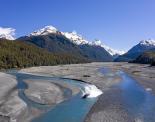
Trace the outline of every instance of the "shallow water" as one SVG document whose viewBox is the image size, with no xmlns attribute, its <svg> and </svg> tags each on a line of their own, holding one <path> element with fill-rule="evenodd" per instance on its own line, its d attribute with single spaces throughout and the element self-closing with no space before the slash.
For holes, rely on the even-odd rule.
<svg viewBox="0 0 155 122">
<path fill-rule="evenodd" d="M 34 122 L 83 122 L 86 115 L 89 111 L 93 104 L 96 102 L 97 98 L 98 97 L 83 99 L 82 98 L 83 93 L 81 92 L 78 94 L 63 102 L 59 104 L 54 107 L 52 107 L 40 104 L 33 101 L 26 97 L 25 93 L 24 95 L 24 90 L 28 88 L 27 84 L 22 80 L 26 80 L 31 79 L 35 80 L 39 79 L 46 80 L 51 80 L 51 82 L 55 83 L 59 83 L 64 82 L 74 86 L 78 87 L 82 90 L 86 84 L 86 83 L 81 82 L 79 81 L 67 79 L 57 78 L 58 77 L 37 76 L 28 74 L 18 73 L 14 73 L 14 75 L 16 75 L 18 81 L 18 85 L 17 86 L 19 90 L 19 94 L 20 98 L 24 100 L 30 108 L 31 107 L 35 107 L 39 109 L 49 109 L 48 112 L 33 120 L 31 121 Z"/>
<path fill-rule="evenodd" d="M 142 86 L 138 84 L 136 80 L 131 77 L 127 74 L 123 72 L 119 71 L 114 74 L 112 74 L 111 70 L 107 70 L 106 68 L 100 70 L 103 74 L 109 77 L 111 77 L 114 75 L 119 75 L 122 79 L 122 81 L 118 84 L 114 86 L 112 86 L 122 91 L 120 92 L 121 96 L 121 103 L 124 109 L 128 112 L 129 116 L 132 116 L 135 120 L 135 122 L 155 122 L 155 96 L 150 93 L 150 92 L 145 90 Z M 70 99 L 59 104 L 49 110 L 49 111 L 38 118 L 37 118 L 31 121 L 33 122 L 83 122 L 86 115 L 89 111 L 98 98 L 81 99 L 81 92 Z M 82 89 L 83 89 L 84 83 L 82 83 L 78 81 L 66 79 L 48 77 L 40 76 L 36 76 L 25 74 L 16 74 L 17 77 L 19 82 L 18 86 L 19 90 L 19 96 L 30 106 L 37 107 L 43 109 L 47 107 L 49 108 L 49 106 L 47 106 L 41 105 L 30 100 L 23 94 L 23 90 L 28 87 L 27 85 L 22 82 L 25 79 L 38 79 L 51 80 L 51 82 L 56 81 L 53 79 L 59 79 L 59 82 L 64 82 L 73 85 Z"/>
<path fill-rule="evenodd" d="M 145 122 L 155 122 L 155 96 L 151 94 L 151 93 L 147 91 L 140 85 L 131 77 L 125 73 L 124 72 L 120 72 L 120 74 L 122 78 L 122 82 L 118 85 L 116 86 L 122 90 L 122 93 L 123 103 L 125 107 L 131 115 L 135 117 L 135 120 Z"/>
<path fill-rule="evenodd" d="M 130 76 L 124 72 L 120 71 L 119 71 L 115 73 L 115 75 L 119 75 L 122 79 L 120 83 L 116 85 L 112 86 L 115 88 L 121 91 L 120 93 L 119 91 L 119 95 L 117 94 L 114 95 L 117 96 L 121 96 L 121 100 L 120 102 L 124 109 L 128 112 L 129 116 L 132 116 L 134 118 L 135 122 L 155 122 L 155 96 L 150 92 L 146 90 L 134 79 Z M 104 75 L 109 76 L 110 76 L 109 73 L 111 74 L 111 73 L 110 69 L 104 68 L 100 69 L 100 70 Z"/>
<path fill-rule="evenodd" d="M 32 121 L 33 122 L 83 122 L 86 115 L 89 111 L 93 104 L 95 103 L 96 99 L 96 98 L 83 99 L 79 98 L 80 96 L 78 95 L 71 98 L 71 99 L 62 103 L 57 105 L 56 107 L 52 109 L 48 112 L 42 116 Z"/>
</svg>

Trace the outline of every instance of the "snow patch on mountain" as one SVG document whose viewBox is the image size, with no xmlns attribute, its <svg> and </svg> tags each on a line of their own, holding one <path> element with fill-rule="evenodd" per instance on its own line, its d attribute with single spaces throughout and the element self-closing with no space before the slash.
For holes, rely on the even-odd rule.
<svg viewBox="0 0 155 122">
<path fill-rule="evenodd" d="M 99 40 L 96 40 L 91 43 L 94 45 L 101 46 L 102 47 L 113 56 L 117 55 L 121 55 L 125 53 L 125 51 L 117 50 L 113 49 L 108 46 L 104 44 Z"/>
<path fill-rule="evenodd" d="M 78 45 L 84 44 L 88 44 L 89 42 L 86 40 L 80 35 L 75 32 L 77 31 L 69 32 L 65 32 L 57 31 L 59 30 L 54 27 L 50 25 L 51 26 L 46 26 L 43 28 L 35 31 L 30 34 L 29 36 L 34 36 L 47 35 L 53 33 L 58 33 L 58 32 L 65 36 L 65 37 L 69 39 L 74 43 Z"/>
<path fill-rule="evenodd" d="M 15 36 L 14 38 L 15 34 L 15 29 L 11 28 L 6 28 L 0 27 L 0 38 L 2 38 L 10 40 L 15 40 Z"/>
<path fill-rule="evenodd" d="M 47 35 L 51 33 L 57 33 L 58 31 L 55 27 L 51 26 L 45 26 L 45 27 L 39 30 L 35 31 L 30 34 L 30 36 L 36 36 L 43 35 Z"/>
<path fill-rule="evenodd" d="M 102 46 L 102 42 L 100 40 L 96 40 L 92 42 L 92 45 L 101 46 Z"/>
<path fill-rule="evenodd" d="M 155 46 L 155 40 L 151 39 L 147 39 L 149 40 L 144 40 L 140 41 L 139 45 L 140 43 L 140 45 L 149 46 Z"/>
<path fill-rule="evenodd" d="M 85 39 L 79 34 L 78 35 L 76 31 L 74 31 L 70 33 L 68 32 L 63 33 L 65 37 L 71 40 L 72 40 L 72 42 L 78 45 L 88 44 L 91 45 L 101 46 L 103 48 L 113 56 L 117 55 L 121 55 L 125 53 L 125 51 L 121 51 L 115 50 L 109 47 L 104 44 L 101 44 L 103 43 L 99 40 L 91 41 L 93 42 L 88 41 Z"/>
<path fill-rule="evenodd" d="M 87 44 L 90 42 L 86 40 L 80 35 L 76 33 L 78 32 L 74 31 L 72 32 L 64 32 L 62 33 L 65 37 L 69 39 L 74 43 L 78 45 Z"/>
</svg>

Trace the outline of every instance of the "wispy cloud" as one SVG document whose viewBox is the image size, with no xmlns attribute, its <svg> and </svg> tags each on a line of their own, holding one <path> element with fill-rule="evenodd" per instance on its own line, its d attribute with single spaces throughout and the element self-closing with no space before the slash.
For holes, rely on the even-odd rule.
<svg viewBox="0 0 155 122">
<path fill-rule="evenodd" d="M 15 29 L 11 28 L 6 28 L 0 27 L 0 38 L 6 38 L 4 39 L 14 40 L 15 38 Z"/>
</svg>

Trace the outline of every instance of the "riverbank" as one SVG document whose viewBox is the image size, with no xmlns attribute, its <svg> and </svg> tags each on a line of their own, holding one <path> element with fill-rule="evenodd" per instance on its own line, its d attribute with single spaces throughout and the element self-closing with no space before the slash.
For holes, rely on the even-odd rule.
<svg viewBox="0 0 155 122">
<path fill-rule="evenodd" d="M 131 118 L 133 117 L 128 115 L 128 111 L 123 108 L 121 104 L 122 104 L 121 93 L 122 91 L 119 90 L 114 88 L 113 86 L 118 84 L 121 80 L 121 78 L 117 73 L 118 70 L 122 70 L 126 72 L 135 79 L 137 80 L 137 82 L 149 92 L 153 94 L 155 93 L 155 77 L 154 79 L 155 73 L 155 69 L 152 67 L 150 67 L 147 65 L 131 64 L 125 63 L 90 63 L 86 64 L 73 64 L 69 65 L 49 66 L 33 67 L 20 70 L 21 73 L 33 74 L 37 75 L 46 76 L 60 77 L 79 80 L 93 84 L 103 91 L 103 93 L 99 98 L 97 102 L 92 108 L 85 120 L 87 122 L 92 122 L 103 121 L 114 122 L 112 121 L 117 120 L 120 122 L 129 122 L 136 121 Z M 75 87 L 71 86 L 67 84 L 52 84 L 50 81 L 46 80 L 35 80 L 30 79 L 24 81 L 29 85 L 29 89 L 26 90 L 25 93 L 28 97 L 29 98 L 34 101 L 42 104 L 55 105 L 63 101 L 64 100 L 69 99 L 69 96 L 64 96 L 64 87 L 66 90 L 66 88 L 72 91 L 72 95 L 76 95 L 79 91 L 80 90 Z M 25 111 L 30 114 L 25 117 L 23 112 L 21 112 L 23 117 L 21 117 L 25 122 L 29 122 L 27 118 L 31 119 L 33 118 L 29 115 L 35 115 L 33 117 L 36 117 L 41 114 L 43 113 L 43 112 L 35 108 L 35 109 L 31 107 L 29 111 L 25 110 Z M 106 68 L 106 67 L 110 69 L 110 73 L 106 73 L 106 70 L 101 72 L 100 69 Z M 15 84 L 10 85 L 13 89 L 15 85 L 16 87 L 17 81 L 13 83 Z M 56 104 L 53 104 L 53 100 L 54 102 L 56 98 Z M 5 118 L 7 117 L 3 116 L 1 118 Z M 16 96 L 18 97 L 17 93 L 16 91 Z M 2 81 L 6 81 L 5 79 Z M 52 95 L 49 97 L 47 96 Z M 9 76 L 4 76 L 7 77 Z M 12 80 L 12 75 L 11 78 Z M 16 81 L 15 77 L 14 78 Z M 8 95 L 3 95 L 6 96 Z"/>
<path fill-rule="evenodd" d="M 24 95 L 31 101 L 35 102 L 36 106 L 37 104 L 42 106 L 41 108 L 45 108 L 47 109 L 40 109 L 40 108 L 29 105 L 29 101 L 28 103 L 20 97 L 21 89 L 23 89 L 23 87 L 21 83 L 21 88 L 17 85 L 20 81 L 19 79 L 25 78 L 21 75 L 11 75 L 4 73 L 0 73 L 0 91 L 1 89 L 0 98 L 0 122 L 29 122 L 34 118 L 35 118 L 48 111 L 48 109 L 47 108 L 51 108 L 50 109 L 61 102 L 62 102 L 68 99 L 73 95 L 78 94 L 80 90 L 76 87 L 68 84 L 66 83 L 53 83 L 57 81 L 54 81 L 50 80 L 32 79 L 27 79 L 23 80 L 28 86 L 29 87 L 24 90 Z M 42 107 L 44 106 L 48 106 L 49 107 Z M 29 77 L 28 75 L 25 77 Z"/>
<path fill-rule="evenodd" d="M 119 83 L 117 82 L 120 82 L 120 77 L 117 75 L 111 75 L 111 78 L 108 77 L 103 75 L 99 70 L 104 67 L 105 64 L 103 63 L 91 63 L 87 64 L 79 64 L 69 65 L 51 66 L 52 67 L 48 66 L 34 67 L 21 70 L 21 72 L 25 72 L 39 75 L 43 75 L 57 77 L 61 77 L 65 78 L 74 79 L 80 80 L 89 83 L 94 84 L 100 89 L 103 91 L 103 95 L 112 85 Z M 114 72 L 113 70 L 112 72 Z"/>
<path fill-rule="evenodd" d="M 72 79 L 75 79 L 83 81 L 94 84 L 95 85 L 103 91 L 107 89 L 114 84 L 116 84 L 120 81 L 120 77 L 116 75 L 112 75 L 113 79 L 108 78 L 110 77 L 106 77 L 101 73 L 100 73 L 99 69 L 105 67 L 105 66 L 110 63 L 90 63 L 86 64 L 74 64 L 68 65 L 50 66 L 45 66 L 35 67 L 23 69 L 22 68 L 21 72 L 33 73 L 38 75 L 43 74 L 45 74 L 47 76 L 49 75 L 55 77 L 60 77 Z"/>
<path fill-rule="evenodd" d="M 122 70 L 126 72 L 135 79 L 136 79 L 139 84 L 141 85 L 148 91 L 154 95 L 155 95 L 155 69 L 154 65 L 152 68 L 150 65 L 145 64 L 141 64 L 125 63 L 117 63 L 114 68 L 117 69 Z"/>
<path fill-rule="evenodd" d="M 17 81 L 15 77 L 14 76 L 3 73 L 0 73 L 0 92 L 1 90 L 0 95 L 0 122 L 16 122 L 16 119 L 20 116 L 22 116 L 22 114 L 25 110 L 26 111 L 27 106 L 24 101 L 19 98 L 18 94 L 18 90 L 16 89 Z"/>
<path fill-rule="evenodd" d="M 26 72 L 35 74 L 39 75 L 44 74 L 56 77 L 61 77 L 65 78 L 81 80 L 86 82 L 89 83 L 94 84 L 103 91 L 103 94 L 107 92 L 110 88 L 112 86 L 120 82 L 121 79 L 120 78 L 118 75 L 113 75 L 114 72 L 115 74 L 115 70 L 112 70 L 111 73 L 110 77 L 105 75 L 105 77 L 99 70 L 104 67 L 105 67 L 105 63 L 93 63 L 89 64 L 85 64 L 67 65 L 47 67 L 34 67 L 21 70 L 21 72 Z"/>
<path fill-rule="evenodd" d="M 115 87 L 111 87 L 110 89 L 105 92 L 104 93 L 104 94 L 100 96 L 98 101 L 94 105 L 91 110 L 88 114 L 85 120 L 85 122 L 115 122 L 113 121 L 120 122 L 145 122 L 145 119 L 147 118 L 143 118 L 143 116 L 135 118 L 133 115 L 129 114 L 127 109 L 124 106 L 124 100 L 122 96 L 122 94 L 125 92 Z M 129 76 L 137 81 L 138 84 L 148 92 L 154 95 L 155 91 L 155 77 L 154 79 L 155 73 L 155 69 L 154 67 L 150 67 L 147 65 L 136 64 L 122 63 L 108 63 L 103 66 L 115 71 L 120 70 L 121 70 L 129 74 Z M 142 97 L 144 101 L 147 101 L 148 98 L 146 97 Z M 151 111 L 146 108 L 145 112 L 149 112 Z M 113 79 L 109 74 L 108 77 Z M 132 97 L 131 102 L 134 101 Z M 104 71 L 103 74 L 106 74 Z M 154 120 L 150 120 L 151 122 Z M 154 114 L 152 113 L 151 113 L 152 115 Z"/>
</svg>

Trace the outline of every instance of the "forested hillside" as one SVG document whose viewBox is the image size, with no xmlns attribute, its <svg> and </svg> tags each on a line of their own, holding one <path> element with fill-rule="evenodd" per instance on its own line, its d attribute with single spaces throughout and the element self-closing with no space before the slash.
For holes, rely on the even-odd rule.
<svg viewBox="0 0 155 122">
<path fill-rule="evenodd" d="M 155 51 L 148 51 L 146 52 L 145 52 L 142 54 L 132 62 L 136 63 L 141 63 L 146 64 L 150 64 L 155 66 Z"/>
<path fill-rule="evenodd" d="M 19 41 L 10 41 L 2 39 L 0 39 L 0 69 L 13 68 L 21 68 L 35 66 L 55 65 L 60 64 L 80 63 L 82 63 L 88 62 L 88 60 L 84 58 L 80 57 L 65 53 L 56 53 L 58 54 L 51 53 L 32 44 L 30 44 L 25 42 Z"/>
</svg>

